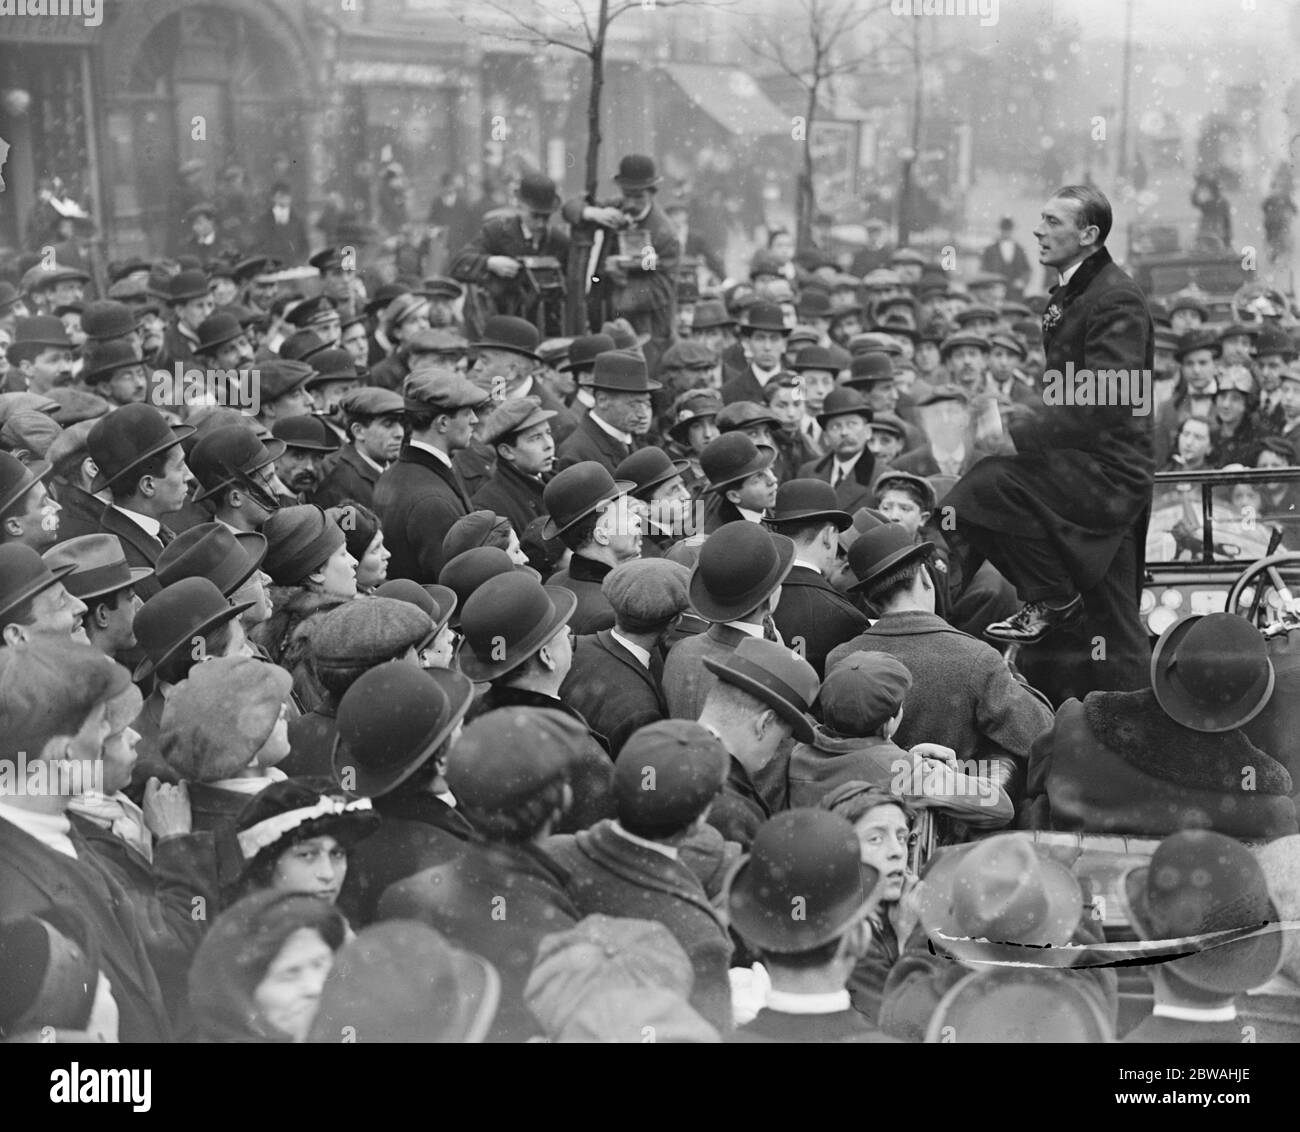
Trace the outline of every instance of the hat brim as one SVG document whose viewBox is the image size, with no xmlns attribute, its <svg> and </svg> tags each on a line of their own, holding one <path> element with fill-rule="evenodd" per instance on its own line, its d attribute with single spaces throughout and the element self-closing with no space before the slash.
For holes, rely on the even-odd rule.
<svg viewBox="0 0 1300 1132">
<path fill-rule="evenodd" d="M 663 388 L 662 383 L 648 379 L 642 385 L 635 388 L 629 388 L 599 383 L 594 380 L 590 380 L 584 383 L 589 389 L 617 393 L 638 394 L 658 391 Z"/>
<path fill-rule="evenodd" d="M 626 190 L 634 190 L 655 187 L 663 182 L 663 176 L 656 176 L 652 178 L 624 178 L 616 174 L 612 179 L 617 185 Z"/>
<path fill-rule="evenodd" d="M 252 606 L 254 602 L 243 602 L 226 607 L 199 624 L 188 629 L 171 643 L 157 659 L 147 657 L 138 664 L 132 675 L 132 680 L 138 683 L 151 675 L 181 649 L 190 645 L 195 637 L 202 636 L 237 617 Z"/>
<path fill-rule="evenodd" d="M 236 330 L 220 338 L 198 344 L 194 350 L 194 354 L 208 354 L 246 334 L 245 327 L 241 323 Z"/>
<path fill-rule="evenodd" d="M 254 471 L 272 464 L 282 456 L 287 448 L 284 442 L 273 437 L 260 441 L 269 458 L 249 471 L 240 474 L 249 475 Z M 208 488 L 204 488 L 196 492 L 193 497 L 194 501 L 198 502 L 208 498 L 238 481 L 232 476 L 222 480 Z"/>
<path fill-rule="evenodd" d="M 773 540 L 777 556 L 773 566 L 764 577 L 733 603 L 726 604 L 716 601 L 705 589 L 698 561 L 692 571 L 688 587 L 688 593 L 693 611 L 706 620 L 715 623 L 726 623 L 736 620 L 750 612 L 782 582 L 792 569 L 795 553 L 794 541 L 777 536 Z"/>
<path fill-rule="evenodd" d="M 336 781 L 345 781 L 343 774 L 348 771 L 354 783 L 352 793 L 371 798 L 384 796 L 405 781 L 423 766 L 449 736 L 468 711 L 474 700 L 474 688 L 466 676 L 450 670 L 426 669 L 425 673 L 436 682 L 448 702 L 450 709 L 447 719 L 423 741 L 419 750 L 404 764 L 381 773 L 372 773 L 356 763 L 346 751 L 339 736 L 336 737 L 331 761 Z"/>
<path fill-rule="evenodd" d="M 749 694 L 772 709 L 791 726 L 794 737 L 801 742 L 811 744 L 815 738 L 815 722 L 809 715 L 753 678 L 728 666 L 724 660 L 707 657 L 704 661 L 705 668 L 719 678 Z"/>
<path fill-rule="evenodd" d="M 534 351 L 509 343 L 493 340 L 482 340 L 469 344 L 468 348 L 472 351 L 488 349 L 506 351 L 541 363 L 542 357 Z"/>
<path fill-rule="evenodd" d="M 1160 707 L 1174 721 L 1194 731 L 1209 733 L 1219 733 L 1239 728 L 1260 714 L 1268 704 L 1274 690 L 1276 673 L 1272 661 L 1268 661 L 1267 674 L 1258 679 L 1248 692 L 1231 704 L 1208 707 L 1194 699 L 1177 681 L 1172 669 L 1177 647 L 1203 615 L 1191 615 L 1171 628 L 1157 642 L 1153 649 L 1150 671 L 1153 692 Z"/>
<path fill-rule="evenodd" d="M 838 532 L 842 532 L 852 525 L 852 517 L 846 512 L 836 509 L 799 509 L 786 512 L 773 512 L 764 520 L 767 525 L 775 525 L 788 523 L 821 521 L 834 523 Z"/>
<path fill-rule="evenodd" d="M 702 490 L 703 494 L 725 491 L 728 487 L 770 467 L 775 462 L 778 453 L 774 447 L 769 445 L 757 445 L 758 455 L 756 459 L 751 461 L 742 469 L 715 483 L 711 481 Z"/>
<path fill-rule="evenodd" d="M 1080 885 L 1067 867 L 1044 853 L 1037 853 L 1041 867 L 1047 911 L 1036 931 L 1016 940 L 991 940 L 975 944 L 953 914 L 953 902 L 961 867 L 969 854 L 982 843 L 974 842 L 948 849 L 935 858 L 915 892 L 922 927 L 934 945 L 959 958 L 989 958 L 989 944 L 1006 944 L 1025 947 L 1064 946 L 1070 942 L 1079 924 L 1083 906 Z"/>
<path fill-rule="evenodd" d="M 696 322 L 692 323 L 692 331 L 699 331 L 730 327 L 735 328 L 738 324 L 735 319 L 729 318 L 721 321 L 713 321 L 701 323 Z"/>
<path fill-rule="evenodd" d="M 316 452 L 327 454 L 338 452 L 342 446 L 341 442 L 336 442 L 331 445 L 314 441 L 295 441 L 284 441 L 286 449 L 293 449 Z"/>
<path fill-rule="evenodd" d="M 667 435 L 672 439 L 680 443 L 685 443 L 690 426 L 698 422 L 711 419 L 716 419 L 719 410 L 701 412 L 689 418 L 673 423 L 667 430 Z"/>
<path fill-rule="evenodd" d="M 146 567 L 128 567 L 129 579 L 119 581 L 110 585 L 99 587 L 87 592 L 79 592 L 74 595 L 80 600 L 95 599 L 133 587 L 140 582 L 155 574 L 155 569 Z"/>
<path fill-rule="evenodd" d="M 499 661 L 482 661 L 471 648 L 462 649 L 459 656 L 461 672 L 477 683 L 488 683 L 514 670 L 539 651 L 556 632 L 572 618 L 577 606 L 577 594 L 567 588 L 555 586 L 543 586 L 553 605 L 552 614 L 506 652 L 510 655 Z"/>
<path fill-rule="evenodd" d="M 172 438 L 158 443 L 136 455 L 133 460 L 107 478 L 101 470 L 92 482 L 90 491 L 94 494 L 107 488 L 130 472 L 156 455 L 178 445 L 196 432 L 195 426 L 187 425 L 174 425 L 170 427 Z"/>
<path fill-rule="evenodd" d="M 32 580 L 15 593 L 0 597 L 6 603 L 0 606 L 0 626 L 3 626 L 3 618 L 22 603 L 59 583 L 76 569 L 76 565 L 71 563 L 48 569 L 48 573 Z"/>
<path fill-rule="evenodd" d="M 915 561 L 928 562 L 936 549 L 933 543 L 925 541 L 896 552 L 877 563 L 868 574 L 848 587 L 849 592 L 863 591 L 870 587 L 877 579 L 894 570 L 911 564 Z"/>
<path fill-rule="evenodd" d="M 731 927 L 748 943 L 761 950 L 777 954 L 794 954 L 814 949 L 837 938 L 856 922 L 865 918 L 878 902 L 879 880 L 863 900 L 857 896 L 847 897 L 830 910 L 812 919 L 797 920 L 789 914 L 789 908 L 776 911 L 765 908 L 763 894 L 752 889 L 750 880 L 752 855 L 746 854 L 737 860 L 724 878 L 721 897 Z"/>
<path fill-rule="evenodd" d="M 223 594 L 228 598 L 244 586 L 253 575 L 259 571 L 268 551 L 269 543 L 266 537 L 259 532 L 248 532 L 240 531 L 235 533 L 235 539 L 249 559 L 249 567 Z"/>
<path fill-rule="evenodd" d="M 817 414 L 816 419 L 819 427 L 825 429 L 825 422 L 842 416 L 857 415 L 864 417 L 869 426 L 873 421 L 873 412 L 867 404 L 859 407 Z M 846 382 L 844 387 L 851 387 L 851 382 Z"/>
<path fill-rule="evenodd" d="M 1282 959 L 1284 937 L 1282 932 L 1272 932 L 1249 938 L 1231 941 L 1169 962 L 1175 964 L 1171 969 L 1180 979 L 1202 990 L 1227 996 L 1244 992 L 1262 984 L 1272 977 Z M 1136 865 L 1123 875 L 1121 887 L 1128 907 L 1129 919 L 1136 936 L 1143 941 L 1158 942 L 1162 937 L 1152 926 L 1151 914 L 1146 892 L 1150 865 Z M 1274 923 L 1282 919 L 1271 898 L 1269 922 Z M 1232 948 L 1225 954 L 1216 954 L 1221 948 Z"/>
<path fill-rule="evenodd" d="M 11 490 L 8 495 L 0 499 L 0 516 L 6 515 L 10 508 L 19 501 L 49 474 L 52 470 L 52 465 L 45 461 L 38 461 L 27 466 L 27 478 Z"/>
<path fill-rule="evenodd" d="M 434 624 L 433 630 L 417 648 L 423 649 L 428 647 L 442 630 L 448 625 L 457 608 L 459 601 L 458 595 L 449 587 L 436 584 L 427 584 L 422 587 L 428 592 L 435 602 L 439 610 L 440 615 Z"/>
<path fill-rule="evenodd" d="M 690 466 L 689 460 L 673 460 L 670 468 L 643 484 L 635 486 L 629 491 L 633 497 L 649 502 L 643 498 L 644 493 L 650 492 L 674 478 L 682 476 Z"/>
<path fill-rule="evenodd" d="M 556 524 L 554 518 L 549 515 L 541 530 L 541 536 L 544 541 L 556 538 L 601 507 L 623 495 L 629 494 L 637 485 L 632 481 L 624 480 L 615 480 L 611 491 L 604 493 L 584 509 L 570 518 L 562 525 Z"/>
</svg>

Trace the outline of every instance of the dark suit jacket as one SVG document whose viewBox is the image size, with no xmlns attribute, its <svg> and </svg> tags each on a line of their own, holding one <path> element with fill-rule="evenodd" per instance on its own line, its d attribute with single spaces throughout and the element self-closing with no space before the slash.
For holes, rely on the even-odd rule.
<svg viewBox="0 0 1300 1132">
<path fill-rule="evenodd" d="M 641 727 L 667 717 L 667 708 L 654 668 L 662 675 L 662 667 L 653 653 L 649 670 L 610 635 L 608 629 L 575 639 L 572 666 L 561 689 L 561 696 L 584 716 L 593 728 L 608 738 L 612 755 L 616 758 L 628 738 Z"/>
<path fill-rule="evenodd" d="M 57 485 L 56 499 L 60 503 L 58 542 L 64 542 L 76 537 L 100 533 L 100 519 L 105 505 L 102 501 L 75 485 L 70 483 Z"/>
<path fill-rule="evenodd" d="M 472 497 L 474 508 L 490 510 L 508 520 L 521 540 L 530 522 L 546 513 L 542 503 L 543 481 L 535 476 L 526 475 L 507 461 L 498 460 L 494 472 Z"/>
<path fill-rule="evenodd" d="M 65 924 L 83 946 L 92 938 L 99 951 L 103 970 L 111 981 L 120 1016 L 119 1031 L 121 1042 L 170 1042 L 171 1029 L 162 995 L 132 903 L 111 869 L 93 850 L 75 825 L 69 835 L 77 855 L 76 862 L 45 845 L 0 816 L 0 906 L 6 919 L 32 914 L 49 919 L 56 925 Z"/>
<path fill-rule="evenodd" d="M 608 564 L 590 559 L 574 553 L 566 569 L 557 572 L 548 579 L 547 584 L 569 589 L 577 595 L 578 603 L 569 625 L 574 634 L 580 636 L 611 628 L 615 625 L 614 609 L 601 590 L 602 582 L 612 569 Z"/>
<path fill-rule="evenodd" d="M 345 444 L 341 449 L 330 470 L 313 496 L 313 502 L 323 508 L 337 506 L 346 501 L 354 501 L 366 507 L 373 507 L 373 492 L 381 473 L 360 455 L 352 444 Z"/>
<path fill-rule="evenodd" d="M 1030 265 L 1023 247 L 1017 242 L 1013 241 L 1014 247 L 1012 258 L 1009 264 L 1002 258 L 999 242 L 995 241 L 983 249 L 981 256 L 981 271 L 1001 275 L 1010 283 L 1018 282 L 1023 285 L 1030 275 Z"/>
<path fill-rule="evenodd" d="M 439 798 L 427 793 L 409 794 L 399 790 L 372 800 L 381 820 L 378 830 L 354 846 L 349 856 L 349 866 L 338 904 L 354 928 L 360 928 L 374 921 L 381 896 L 389 886 L 424 869 L 449 861 L 462 853 L 473 831 L 466 818 Z"/>
<path fill-rule="evenodd" d="M 869 627 L 868 619 L 845 597 L 833 588 L 820 573 L 804 566 L 795 565 L 782 583 L 781 600 L 772 618 L 784 641 L 816 669 L 819 677 L 823 676 L 826 656 L 831 649 L 849 640 Z"/>
<path fill-rule="evenodd" d="M 487 261 L 492 256 L 505 256 L 517 260 L 527 256 L 545 256 L 557 258 L 562 267 L 567 267 L 569 242 L 566 234 L 558 228 L 548 228 L 537 247 L 524 233 L 519 215 L 512 213 L 486 218 L 477 236 L 460 250 L 451 263 L 449 274 L 457 280 L 481 287 L 490 298 L 494 313 L 521 317 L 534 322 L 537 312 L 537 294 L 527 288 L 523 270 L 513 278 L 499 277 L 488 270 Z"/>
<path fill-rule="evenodd" d="M 734 756 L 730 757 L 728 774 L 722 791 L 715 800 L 709 814 L 708 822 L 728 841 L 735 841 L 747 852 L 760 826 L 772 815 L 771 807 L 758 789 L 749 773 Z"/>
<path fill-rule="evenodd" d="M 720 391 L 724 405 L 740 401 L 749 401 L 761 406 L 765 404 L 764 397 L 764 387 L 755 376 L 751 365 L 747 361 L 741 369 L 734 371 L 733 376 L 724 375 L 724 382 Z M 782 378 L 795 376 L 782 370 L 769 379 L 769 384 Z"/>
<path fill-rule="evenodd" d="M 291 206 L 287 223 L 282 225 L 275 222 L 274 214 L 269 207 L 257 217 L 252 225 L 248 249 L 250 253 L 268 256 L 290 266 L 299 265 L 305 262 L 310 251 L 306 222 L 296 206 Z"/>
<path fill-rule="evenodd" d="M 338 731 L 336 705 L 328 697 L 310 711 L 291 721 L 288 730 L 291 752 L 278 766 L 290 777 L 319 776 L 334 779 L 333 750 Z"/>
<path fill-rule="evenodd" d="M 374 490 L 374 508 L 380 517 L 385 536 L 385 543 L 392 555 L 388 570 L 389 578 L 409 578 L 422 584 L 434 583 L 445 562 L 443 542 L 452 524 L 470 512 L 472 506 L 454 470 L 427 451 L 407 445 L 403 447 L 397 461 L 379 477 Z"/>
<path fill-rule="evenodd" d="M 218 880 L 224 892 L 234 890 L 240 880 L 245 864 L 237 837 L 237 819 L 240 812 L 253 795 L 241 793 L 210 785 L 191 781 L 187 783 L 191 806 L 193 830 L 209 833 L 214 839 Z"/>
<path fill-rule="evenodd" d="M 729 657 L 746 638 L 746 634 L 725 624 L 711 624 L 706 632 L 680 640 L 670 649 L 665 663 L 662 687 L 670 718 L 697 720 L 708 692 L 716 681 L 716 676 L 703 666 L 704 659 L 724 660 Z"/>
<path fill-rule="evenodd" d="M 163 543 L 150 535 L 141 527 L 115 507 L 106 506 L 101 509 L 98 531 L 117 536 L 122 546 L 128 565 L 134 567 L 155 567 L 163 549 Z M 144 602 L 160 591 L 162 587 L 153 574 L 134 585 L 136 592 Z"/>
<path fill-rule="evenodd" d="M 676 310 L 676 271 L 682 254 L 676 228 L 656 201 L 646 217 L 634 225 L 648 232 L 654 252 L 654 265 L 652 270 L 642 270 L 635 265 L 627 271 L 626 285 L 615 287 L 603 269 L 606 259 L 612 254 L 619 254 L 619 234 L 612 230 L 598 229 L 604 236 L 598 268 L 601 279 L 611 284 L 612 309 L 618 314 L 652 311 L 673 316 Z M 581 211 L 588 202 L 580 197 L 565 203 L 562 212 L 564 219 L 575 226 L 584 224 Z M 617 207 L 618 201 L 599 202 Z"/>
<path fill-rule="evenodd" d="M 596 424 L 588 413 L 581 421 L 571 434 L 557 447 L 556 472 L 583 461 L 593 460 L 603 464 L 612 474 L 617 465 L 631 453 L 632 448 L 625 445 Z"/>
<path fill-rule="evenodd" d="M 875 458 L 869 449 L 864 449 L 854 466 L 852 476 L 840 482 L 835 488 L 839 508 L 852 515 L 858 508 L 871 506 L 874 498 Z M 830 453 L 806 464 L 799 471 L 800 478 L 816 478 L 830 483 L 834 468 L 834 455 Z"/>
</svg>

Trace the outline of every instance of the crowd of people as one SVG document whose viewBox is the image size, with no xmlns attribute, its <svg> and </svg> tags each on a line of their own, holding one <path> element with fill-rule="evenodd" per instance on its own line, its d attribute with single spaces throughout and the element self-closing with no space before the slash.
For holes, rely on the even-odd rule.
<svg viewBox="0 0 1300 1132">
<path fill-rule="evenodd" d="M 654 160 L 627 155 L 608 202 L 564 201 L 548 178 L 530 174 L 439 277 L 374 284 L 350 245 L 238 259 L 199 254 L 116 263 L 102 297 L 82 270 L 37 256 L 0 290 L 0 935 L 0 1038 L 6 1041 L 438 1042 L 1211 1042 L 1300 1038 L 1300 945 L 1281 926 L 1300 919 L 1300 864 L 1289 679 L 1252 623 L 1229 612 L 1187 616 L 1115 667 L 1059 687 L 1038 680 L 1016 657 L 1077 619 L 1137 609 L 1106 590 L 1139 520 L 1112 505 L 1115 537 L 1097 520 L 1082 568 L 1039 497 L 998 524 L 989 484 L 1076 474 L 1052 452 L 1082 453 L 1105 473 L 1108 452 L 1057 428 L 1041 466 L 1022 462 L 1044 411 L 1043 371 L 1114 272 L 1096 190 L 1057 192 L 1034 237 L 1067 286 L 1027 296 L 1028 260 L 1009 223 L 966 277 L 882 237 L 851 263 L 775 231 L 745 278 L 696 295 L 677 272 L 686 240 L 659 200 Z M 1153 363 L 1156 411 L 1132 425 L 1137 492 L 1157 468 L 1295 466 L 1300 407 L 1297 338 L 1281 320 L 1214 325 L 1196 293 L 1162 304 L 1124 293 L 1127 349 Z M 553 334 L 549 260 L 564 268 L 570 244 L 591 248 L 593 333 Z M 1148 844 L 1105 889 L 1070 867 L 1078 845 L 1070 834 Z M 1259 514 L 1288 523 L 1298 496 L 1262 485 Z M 1116 939 L 1147 964 L 1117 976 Z M 1000 547 L 1058 547 L 1028 563 Z M 1064 591 L 1034 583 L 1067 570 Z"/>
</svg>

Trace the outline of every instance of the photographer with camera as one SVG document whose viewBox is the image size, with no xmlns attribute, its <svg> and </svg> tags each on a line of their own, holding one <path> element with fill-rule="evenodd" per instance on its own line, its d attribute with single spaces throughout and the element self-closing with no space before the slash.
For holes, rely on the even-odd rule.
<svg viewBox="0 0 1300 1132">
<path fill-rule="evenodd" d="M 525 173 L 521 179 L 516 192 L 518 211 L 490 215 L 483 223 L 478 235 L 454 257 L 451 269 L 453 279 L 476 286 L 480 319 L 471 329 L 477 333 L 483 322 L 494 314 L 518 316 L 534 323 L 543 337 L 558 336 L 562 331 L 564 273 L 567 265 L 568 237 L 549 222 L 561 202 L 554 181 L 539 173 Z"/>
</svg>

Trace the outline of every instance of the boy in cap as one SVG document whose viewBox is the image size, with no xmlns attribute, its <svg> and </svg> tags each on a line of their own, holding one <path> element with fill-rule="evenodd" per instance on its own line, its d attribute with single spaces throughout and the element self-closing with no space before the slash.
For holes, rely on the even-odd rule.
<svg viewBox="0 0 1300 1132">
<path fill-rule="evenodd" d="M 128 671 L 85 644 L 48 642 L 0 649 L 0 709 L 6 724 L 0 735 L 0 757 L 11 767 L 24 757 L 29 777 L 37 767 L 54 774 L 55 764 L 83 768 L 83 773 L 62 776 L 56 789 L 30 790 L 7 775 L 0 789 L 0 904 L 7 918 L 33 914 L 45 917 L 73 916 L 85 922 L 96 944 L 120 1012 L 120 1035 L 123 1042 L 170 1041 L 171 1029 L 159 986 L 132 903 L 112 873 L 69 820 L 66 811 L 76 795 L 91 787 L 108 731 L 108 703 L 131 686 Z"/>
<path fill-rule="evenodd" d="M 349 442 L 341 450 L 314 495 L 314 502 L 323 507 L 333 507 L 350 500 L 372 508 L 374 488 L 381 474 L 399 455 L 403 437 L 403 400 L 397 393 L 370 386 L 348 390 L 339 401 Z"/>
<path fill-rule="evenodd" d="M 666 926 L 690 957 L 696 974 L 691 1004 L 715 1027 L 724 1033 L 733 1025 L 728 969 L 732 948 L 724 923 L 699 880 L 683 858 L 680 847 L 704 828 L 709 808 L 722 789 L 729 756 L 716 738 L 696 722 L 666 720 L 647 725 L 632 735 L 615 762 L 614 795 L 618 815 L 577 834 L 552 837 L 541 846 L 567 873 L 566 890 L 581 915 L 598 914 L 652 919 Z"/>
<path fill-rule="evenodd" d="M 387 546 L 392 554 L 389 566 L 390 578 L 409 578 L 423 584 L 434 582 L 445 561 L 443 543 L 450 526 L 474 509 L 452 464 L 452 455 L 469 446 L 478 417 L 475 410 L 489 400 L 488 395 L 461 375 L 447 369 L 429 369 L 409 376 L 403 385 L 404 407 L 410 434 L 395 463 L 382 473 L 374 488 L 374 508 L 380 516 Z"/>
<path fill-rule="evenodd" d="M 522 992 L 544 936 L 573 927 L 581 917 L 564 889 L 565 874 L 541 848 L 572 802 L 567 722 L 550 710 L 514 707 L 489 713 L 471 723 L 453 746 L 447 761 L 447 783 L 478 835 L 454 860 L 422 870 L 391 886 L 380 899 L 378 912 L 381 919 L 417 919 L 445 934 L 452 943 L 476 951 L 498 968 L 503 982 L 502 1008 L 494 1022 L 488 1041 L 523 1041 L 539 1033 L 540 1026 L 524 1005 Z"/>
<path fill-rule="evenodd" d="M 663 668 L 662 645 L 678 616 L 688 608 L 689 572 L 685 566 L 662 559 L 633 560 L 617 567 L 606 576 L 600 588 L 614 611 L 614 626 L 575 638 L 572 665 L 560 689 L 560 696 L 582 714 L 594 730 L 606 736 L 615 758 L 630 735 L 645 725 L 667 717 L 668 711 L 661 687 Z"/>
<path fill-rule="evenodd" d="M 727 884 L 726 905 L 732 928 L 763 962 L 772 984 L 765 1004 L 756 1017 L 729 1037 L 732 1042 L 871 1043 L 890 1041 L 852 1009 L 847 983 L 855 966 L 870 944 L 871 928 L 867 918 L 877 900 L 878 872 L 860 862 L 858 840 L 852 826 L 842 817 L 818 810 L 797 810 L 772 817 L 757 832 L 751 853 L 737 864 Z"/>
<path fill-rule="evenodd" d="M 479 437 L 496 455 L 495 469 L 474 495 L 472 501 L 475 507 L 489 510 L 508 519 L 520 539 L 531 523 L 544 514 L 543 488 L 555 464 L 556 446 L 550 423 L 557 413 L 543 408 L 540 398 L 525 396 L 505 400 L 483 421 Z"/>
</svg>

